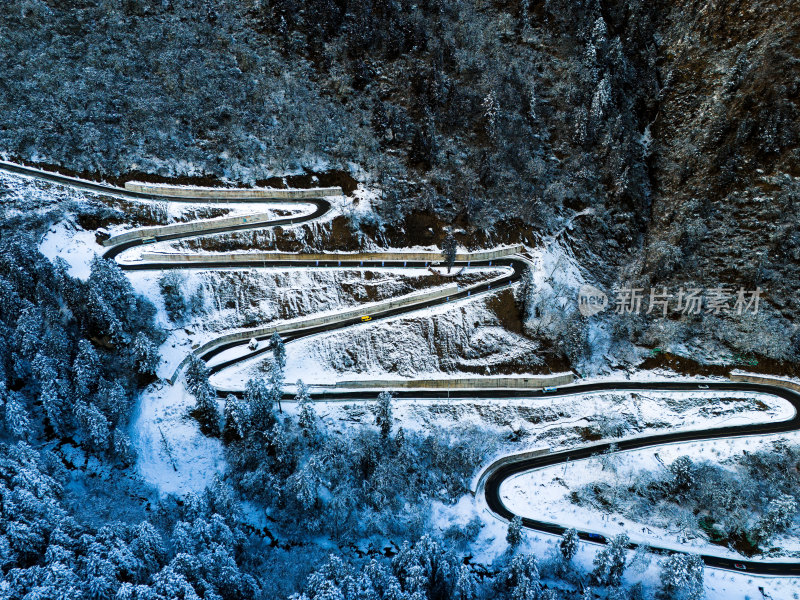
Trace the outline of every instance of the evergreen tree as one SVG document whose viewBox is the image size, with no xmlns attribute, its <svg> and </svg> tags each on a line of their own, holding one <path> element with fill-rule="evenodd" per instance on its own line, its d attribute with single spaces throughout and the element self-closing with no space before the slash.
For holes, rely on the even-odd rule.
<svg viewBox="0 0 800 600">
<path fill-rule="evenodd" d="M 185 317 L 187 309 L 187 303 L 182 289 L 183 281 L 183 277 L 177 271 L 168 271 L 161 276 L 159 280 L 159 286 L 162 296 L 167 314 L 171 321 L 178 323 L 182 322 Z"/>
<path fill-rule="evenodd" d="M 579 544 L 579 539 L 577 531 L 575 528 L 570 528 L 565 531 L 560 543 L 560 551 L 563 558 L 566 562 L 570 562 L 574 557 L 578 550 Z"/>
<path fill-rule="evenodd" d="M 407 591 L 418 591 L 423 594 L 427 593 L 429 598 L 449 598 L 452 594 L 455 571 L 455 558 L 436 541 L 428 535 L 424 535 L 416 544 L 412 545 L 406 542 L 392 561 L 392 569 Z"/>
<path fill-rule="evenodd" d="M 286 352 L 284 343 L 279 333 L 276 331 L 271 335 L 270 342 L 275 363 L 278 365 L 279 370 L 284 371 L 286 364 Z"/>
<path fill-rule="evenodd" d="M 536 558 L 532 555 L 520 555 L 514 556 L 505 575 L 505 584 L 510 591 L 512 600 L 536 600 L 541 590 L 541 583 L 540 574 Z"/>
<path fill-rule="evenodd" d="M 376 413 L 376 425 L 379 427 L 381 435 L 384 439 L 388 438 L 392 428 L 393 423 L 392 410 L 392 397 L 391 393 L 385 391 L 380 393 L 377 400 Z"/>
<path fill-rule="evenodd" d="M 406 436 L 403 427 L 399 427 L 395 436 L 395 443 L 398 453 L 403 453 L 405 448 Z"/>
<path fill-rule="evenodd" d="M 698 555 L 676 553 L 669 556 L 662 564 L 660 578 L 661 586 L 657 597 L 663 600 L 701 600 L 705 597 L 704 586 L 704 564 L 702 558 Z"/>
<path fill-rule="evenodd" d="M 249 408 L 250 422 L 253 428 L 259 431 L 267 431 L 275 421 L 275 416 L 273 410 L 273 397 L 266 383 L 263 379 L 254 379 L 248 380 L 245 387 L 244 398 L 245 402 Z"/>
<path fill-rule="evenodd" d="M 97 449 L 104 449 L 108 447 L 110 432 L 109 423 L 105 416 L 93 405 L 88 404 L 83 401 L 79 401 L 76 406 L 75 411 L 76 416 L 79 422 L 83 433 L 91 446 Z"/>
<path fill-rule="evenodd" d="M 134 363 L 138 373 L 145 375 L 155 375 L 160 359 L 157 346 L 153 342 L 145 333 L 140 331 L 136 336 L 134 340 L 132 351 Z"/>
<path fill-rule="evenodd" d="M 31 425 L 29 416 L 27 411 L 20 400 L 19 395 L 17 392 L 5 393 L 5 385 L 0 381 L 0 398 L 5 397 L 5 403 L 0 402 L 0 406 L 4 404 L 4 421 L 7 429 L 13 437 L 26 440 L 31 432 Z"/>
<path fill-rule="evenodd" d="M 506 539 L 510 547 L 514 549 L 522 542 L 522 519 L 518 515 L 513 517 L 508 526 Z"/>
<path fill-rule="evenodd" d="M 297 390 L 295 399 L 299 407 L 298 424 L 306 436 L 313 436 L 316 430 L 316 415 L 314 410 L 313 403 L 308 392 L 308 387 L 299 379 L 296 384 Z"/>
<path fill-rule="evenodd" d="M 119 428 L 114 428 L 112 435 L 112 447 L 115 458 L 126 467 L 134 463 L 136 459 L 136 453 L 128 436 Z"/>
<path fill-rule="evenodd" d="M 269 382 L 269 392 L 272 405 L 277 404 L 280 412 L 282 412 L 282 407 L 281 402 L 283 394 L 283 389 L 284 379 L 283 370 L 274 360 L 273 362 Z"/>
<path fill-rule="evenodd" d="M 791 527 L 798 509 L 798 505 L 793 496 L 786 494 L 781 494 L 777 498 L 773 498 L 769 503 L 766 510 L 758 523 L 757 530 L 757 537 L 761 543 L 768 542 L 774 535 Z"/>
<path fill-rule="evenodd" d="M 78 341 L 78 352 L 72 366 L 73 379 L 75 390 L 79 397 L 86 399 L 89 395 L 96 387 L 100 379 L 101 369 L 100 361 L 93 345 L 87 339 L 82 339 Z"/>
<path fill-rule="evenodd" d="M 220 433 L 220 417 L 216 399 L 216 394 L 213 388 L 209 385 L 202 385 L 195 394 L 196 404 L 193 415 L 198 422 L 202 433 L 211 436 L 218 436 Z"/>
<path fill-rule="evenodd" d="M 189 392 L 195 395 L 200 388 L 208 384 L 209 370 L 205 362 L 195 354 L 191 352 L 185 372 L 185 376 L 186 386 Z"/>
<path fill-rule="evenodd" d="M 304 510 L 308 511 L 314 507 L 318 500 L 318 490 L 320 482 L 316 461 L 312 460 L 292 476 L 289 483 L 295 494 L 297 500 Z"/>
<path fill-rule="evenodd" d="M 60 435 L 66 431 L 69 427 L 65 413 L 64 399 L 59 385 L 54 380 L 49 380 L 42 383 L 39 396 L 41 402 L 46 416 L 49 423 L 56 435 Z"/>
<path fill-rule="evenodd" d="M 226 399 L 224 408 L 225 416 L 225 421 L 223 433 L 223 440 L 227 443 L 245 438 L 249 427 L 249 411 L 247 402 L 238 398 L 234 394 L 229 394 Z"/>
<path fill-rule="evenodd" d="M 626 566 L 626 552 L 629 539 L 627 535 L 623 533 L 616 536 L 595 556 L 594 563 L 595 568 L 592 574 L 600 584 L 610 586 L 617 586 L 619 585 Z"/>
<path fill-rule="evenodd" d="M 104 415 L 115 425 L 126 422 L 131 410 L 132 399 L 126 392 L 120 383 L 116 382 L 111 383 L 102 378 L 99 385 L 94 404 L 103 410 Z"/>
<path fill-rule="evenodd" d="M 475 576 L 469 567 L 462 564 L 459 568 L 455 584 L 453 596 L 453 600 L 476 600 L 478 597 L 478 582 Z"/>
</svg>

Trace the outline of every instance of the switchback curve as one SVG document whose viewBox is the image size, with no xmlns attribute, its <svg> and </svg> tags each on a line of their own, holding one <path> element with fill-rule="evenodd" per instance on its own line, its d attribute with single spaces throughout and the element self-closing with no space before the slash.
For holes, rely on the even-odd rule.
<svg viewBox="0 0 800 600">
<path fill-rule="evenodd" d="M 773 385 L 738 382 L 709 382 L 701 384 L 704 388 L 720 391 L 755 392 L 777 396 L 789 402 L 795 410 L 793 417 L 784 421 L 746 425 L 721 427 L 707 430 L 674 432 L 605 442 L 577 447 L 567 450 L 513 461 L 513 457 L 507 457 L 489 466 L 482 477 L 485 501 L 490 510 L 505 520 L 511 520 L 515 515 L 504 505 L 500 496 L 500 487 L 507 478 L 520 473 L 577 460 L 585 459 L 604 452 L 614 443 L 618 452 L 668 444 L 744 436 L 765 435 L 800 430 L 800 394 L 788 388 Z M 548 395 L 556 396 L 586 393 L 596 391 L 699 391 L 698 383 L 678 382 L 606 382 L 596 384 L 568 386 Z M 800 562 L 778 562 L 735 559 L 703 554 L 702 558 L 705 564 L 711 567 L 767 575 L 800 575 Z M 563 525 L 521 516 L 523 527 L 553 534 L 561 534 L 568 528 Z M 602 544 L 606 543 L 606 538 L 597 532 L 579 531 L 579 537 L 583 540 Z M 651 547 L 654 551 L 666 554 L 676 552 L 667 548 Z M 635 548 L 637 544 L 630 544 L 629 548 Z"/>
<path fill-rule="evenodd" d="M 772 434 L 800 429 L 800 394 L 786 388 L 772 385 L 740 382 L 723 383 L 709 382 L 703 388 L 724 391 L 758 392 L 775 395 L 789 401 L 795 409 L 793 418 L 779 422 L 716 428 L 711 430 L 678 432 L 599 443 L 541 456 L 508 461 L 487 468 L 483 477 L 485 498 L 489 509 L 505 520 L 516 516 L 502 504 L 498 489 L 503 481 L 514 474 L 558 464 L 567 460 L 578 460 L 605 451 L 613 443 L 621 451 L 672 443 L 707 440 L 728 437 Z M 210 203 L 214 198 L 167 197 L 124 189 L 101 183 L 92 182 L 3 161 L 0 161 L 0 170 L 89 191 L 124 198 Z M 571 385 L 546 394 L 551 397 L 597 391 L 643 390 L 678 391 L 696 391 L 699 384 L 682 382 L 605 382 L 583 385 Z M 438 390 L 396 391 L 396 398 L 529 398 L 545 396 L 544 391 L 496 389 L 450 391 Z M 701 555 L 706 565 L 722 569 L 742 570 L 735 565 L 742 565 L 748 573 L 770 575 L 800 575 L 800 562 L 776 562 L 729 559 L 711 555 Z M 302 203 L 316 204 L 316 210 L 308 215 L 234 227 L 170 236 L 160 236 L 159 240 L 176 239 L 243 229 L 259 228 L 310 221 L 324 215 L 331 207 L 324 199 L 303 199 Z M 520 279 L 528 263 L 520 257 L 502 258 L 502 265 L 512 267 L 513 273 L 502 279 L 467 290 L 462 290 L 448 300 L 501 289 L 509 286 Z M 315 400 L 347 399 L 352 400 L 373 400 L 378 392 L 325 392 L 311 394 Z M 362 320 L 351 319 L 317 328 L 285 333 L 287 341 L 357 324 Z M 280 262 L 235 263 L 237 267 L 288 266 L 341 267 L 336 257 L 328 263 Z M 560 534 L 567 529 L 563 525 L 522 517 L 524 527 L 549 533 Z M 439 300 L 403 307 L 381 314 L 376 318 L 386 318 L 444 302 Z M 125 249 L 141 244 L 141 239 L 110 247 L 104 256 L 112 260 Z M 123 264 L 121 268 L 129 270 L 163 268 L 145 264 L 139 265 Z M 589 539 L 591 532 L 578 532 L 582 540 L 605 544 L 605 537 Z M 204 268 L 204 262 L 183 265 L 177 264 L 169 268 Z M 268 199 L 240 199 L 244 202 L 268 203 Z M 362 264 L 359 268 L 380 266 L 375 262 Z M 671 553 L 671 549 L 653 548 L 656 552 Z M 424 266 L 418 263 L 405 263 L 401 266 Z M 208 267 L 219 268 L 219 263 L 212 263 Z M 501 260 L 494 260 L 494 265 L 501 265 Z M 242 358 L 216 368 L 237 362 Z"/>
</svg>

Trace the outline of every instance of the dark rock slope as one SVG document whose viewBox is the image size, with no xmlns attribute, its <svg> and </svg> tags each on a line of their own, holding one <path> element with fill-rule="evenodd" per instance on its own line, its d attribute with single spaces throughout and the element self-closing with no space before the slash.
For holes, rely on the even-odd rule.
<svg viewBox="0 0 800 600">
<path fill-rule="evenodd" d="M 544 0 L 207 0 L 8 0 L 0 16 L 0 149 L 13 157 L 111 177 L 135 170 L 167 176 L 225 177 L 251 183 L 279 172 L 341 168 L 355 162 L 383 185 L 382 218 L 398 224 L 412 219 L 463 226 L 462 243 L 481 243 L 487 231 L 497 240 L 525 239 L 557 231 L 576 213 L 582 213 L 561 237 L 598 285 L 734 287 L 763 287 L 766 295 L 758 319 L 705 315 L 659 319 L 600 317 L 615 335 L 642 345 L 696 346 L 698 341 L 774 359 L 796 360 L 800 237 L 797 220 L 800 58 L 800 4 L 775 0 Z"/>
</svg>

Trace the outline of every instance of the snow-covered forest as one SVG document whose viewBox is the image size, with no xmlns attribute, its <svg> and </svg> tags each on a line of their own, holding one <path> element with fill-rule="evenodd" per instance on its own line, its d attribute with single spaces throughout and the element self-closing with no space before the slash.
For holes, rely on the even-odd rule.
<svg viewBox="0 0 800 600">
<path fill-rule="evenodd" d="M 537 553 L 526 544 L 527 536 L 516 523 L 489 527 L 480 514 L 463 503 L 471 496 L 472 477 L 486 458 L 510 443 L 502 429 L 471 424 L 418 428 L 390 393 L 363 407 L 359 424 L 340 428 L 324 406 L 310 400 L 307 387 L 298 381 L 289 397 L 284 394 L 285 349 L 279 338 L 273 341 L 270 377 L 248 381 L 243 395 L 217 400 L 202 360 L 188 364 L 185 383 L 195 405 L 181 417 L 224 446 L 225 466 L 202 491 L 165 494 L 139 474 L 138 435 L 132 428 L 141 392 L 157 384 L 160 348 L 169 346 L 171 321 L 189 316 L 197 304 L 174 277 L 161 277 L 150 300 L 136 293 L 128 278 L 113 261 L 81 254 L 50 260 L 39 251 L 41 237 L 59 223 L 108 218 L 109 200 L 48 185 L 35 186 L 13 178 L 3 179 L 2 264 L 2 472 L 0 536 L 4 576 L 0 589 L 6 598 L 278 598 L 297 594 L 309 598 L 571 598 L 577 590 L 606 590 L 620 597 L 641 597 L 647 588 L 621 586 L 626 560 L 613 545 L 586 563 L 574 562 L 575 542 L 565 538 L 562 551 Z M 702 584 L 696 566 L 665 563 L 661 582 L 655 575 L 651 588 L 684 594 Z M 468 558 L 487 543 L 491 550 L 474 564 Z"/>
<path fill-rule="evenodd" d="M 800 3 L 760 0 L 7 0 L 0 11 L 0 600 L 798 600 L 800 584 L 800 246 Z"/>
</svg>

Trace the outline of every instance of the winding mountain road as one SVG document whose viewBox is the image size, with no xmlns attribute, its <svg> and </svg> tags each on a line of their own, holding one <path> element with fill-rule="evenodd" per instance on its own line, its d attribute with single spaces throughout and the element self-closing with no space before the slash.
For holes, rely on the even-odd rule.
<svg viewBox="0 0 800 600">
<path fill-rule="evenodd" d="M 516 516 L 504 505 L 500 495 L 500 487 L 506 479 L 519 473 L 588 458 L 606 451 L 614 443 L 617 452 L 670 444 L 745 436 L 766 435 L 800 430 L 800 394 L 787 388 L 769 385 L 739 382 L 710 382 L 702 384 L 704 388 L 700 389 L 697 383 L 679 382 L 605 382 L 601 384 L 574 385 L 559 389 L 552 396 L 579 394 L 596 391 L 689 391 L 704 392 L 708 390 L 759 393 L 777 396 L 789 402 L 795 410 L 792 418 L 783 421 L 736 426 L 730 426 L 698 431 L 681 431 L 605 442 L 582 446 L 563 451 L 510 461 L 504 460 L 489 466 L 482 477 L 485 500 L 490 510 L 508 521 Z M 701 555 L 707 566 L 757 574 L 778 575 L 800 575 L 800 562 L 759 561 L 727 558 L 711 555 Z M 528 528 L 552 534 L 561 534 L 567 529 L 563 525 L 521 516 L 523 525 Z M 605 537 L 599 540 L 590 536 L 603 535 L 598 531 L 579 531 L 580 539 L 597 543 L 605 543 Z M 650 546 L 655 552 L 670 553 L 674 550 Z M 630 544 L 630 548 L 635 548 L 637 544 Z"/>
<path fill-rule="evenodd" d="M 504 520 L 516 516 L 503 504 L 499 491 L 503 482 L 513 475 L 570 461 L 580 460 L 605 451 L 613 442 L 619 451 L 630 450 L 668 444 L 732 437 L 762 435 L 800 430 L 800 394 L 782 386 L 740 382 L 703 382 L 703 390 L 765 393 L 780 397 L 789 402 L 795 409 L 793 418 L 779 422 L 723 427 L 698 431 L 683 431 L 598 443 L 534 457 L 507 457 L 485 469 L 481 485 L 488 508 Z M 529 398 L 554 397 L 600 391 L 700 391 L 697 383 L 664 381 L 660 382 L 639 382 L 621 381 L 571 385 L 549 392 L 525 389 L 400 390 L 394 393 L 397 398 Z M 385 319 L 473 295 L 501 290 L 520 280 L 529 263 L 522 257 L 512 256 L 492 261 L 470 261 L 473 266 L 491 265 L 511 268 L 509 274 L 459 290 L 446 298 L 436 298 L 389 309 L 370 315 L 372 320 Z M 165 197 L 79 179 L 16 164 L 0 161 L 0 170 L 120 198 L 209 203 L 215 201 L 209 198 Z M 429 261 L 360 261 L 359 265 L 342 263 L 342 255 L 332 254 L 330 261 L 271 261 L 237 262 L 228 266 L 238 268 L 258 267 L 367 268 L 391 268 L 428 267 Z M 315 220 L 326 214 L 332 208 L 326 199 L 301 199 L 302 204 L 314 204 L 315 210 L 311 213 L 254 224 L 249 223 L 200 231 L 159 236 L 157 241 L 177 239 L 248 229 L 298 224 Z M 758 561 L 702 555 L 705 564 L 712 567 L 765 575 L 800 575 L 800 562 Z M 312 335 L 361 324 L 361 319 L 352 317 L 319 326 L 283 331 L 282 336 L 286 342 Z M 169 264 L 120 263 L 124 270 L 177 268 L 220 268 L 220 262 L 214 261 Z M 314 392 L 314 400 L 373 400 L 378 396 L 376 391 L 337 391 Z M 522 517 L 523 526 L 550 534 L 561 534 L 567 529 L 565 525 Z M 143 238 L 111 246 L 103 255 L 115 260 L 123 251 L 143 243 Z M 217 371 L 266 351 L 268 347 L 215 365 L 212 370 Z M 581 531 L 578 535 L 587 542 L 604 544 L 606 540 L 601 531 Z M 204 361 L 240 343 L 218 345 L 200 356 Z M 269 203 L 270 199 L 240 199 L 241 202 Z M 669 553 L 675 550 L 653 547 L 656 552 Z M 466 265 L 468 261 L 458 261 L 456 266 Z M 226 197 L 225 203 L 237 201 Z"/>
</svg>

